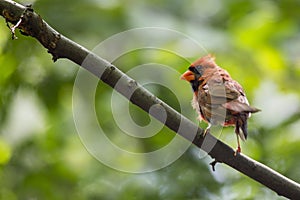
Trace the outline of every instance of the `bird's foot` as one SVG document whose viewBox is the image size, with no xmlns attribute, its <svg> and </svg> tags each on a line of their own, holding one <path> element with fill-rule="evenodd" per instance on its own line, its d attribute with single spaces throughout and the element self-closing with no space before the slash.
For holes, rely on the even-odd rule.
<svg viewBox="0 0 300 200">
<path fill-rule="evenodd" d="M 206 134 L 210 132 L 209 128 L 206 128 L 203 132 L 199 133 L 199 131 L 196 136 L 197 139 L 203 138 L 207 135 Z"/>
<path fill-rule="evenodd" d="M 210 127 L 207 127 L 204 131 L 202 135 L 203 138 L 208 134 L 210 133 Z"/>
<path fill-rule="evenodd" d="M 236 151 L 235 150 L 234 156 L 237 156 L 238 153 L 241 153 L 241 147 L 239 145 Z"/>
<path fill-rule="evenodd" d="M 237 156 L 238 153 L 241 153 L 241 148 L 240 143 L 239 136 L 240 135 L 236 134 L 237 140 L 237 145 L 238 145 L 237 149 L 234 154 L 234 156 Z"/>
</svg>

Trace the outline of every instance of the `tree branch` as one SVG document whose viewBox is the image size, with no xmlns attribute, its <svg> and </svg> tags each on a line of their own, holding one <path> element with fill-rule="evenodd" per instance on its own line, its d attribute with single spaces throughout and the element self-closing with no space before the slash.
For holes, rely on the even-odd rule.
<svg viewBox="0 0 300 200">
<path fill-rule="evenodd" d="M 165 103 L 156 97 L 110 63 L 94 54 L 83 47 L 65 37 L 56 31 L 45 22 L 39 15 L 34 12 L 32 8 L 23 6 L 11 0 L 0 0 L 0 12 L 7 22 L 15 25 L 12 30 L 16 28 L 20 29 L 23 34 L 36 38 L 48 51 L 53 57 L 54 62 L 60 58 L 66 58 L 76 63 L 87 70 L 128 98 L 131 102 L 150 114 L 149 110 L 153 105 L 157 105 L 165 109 L 167 115 L 167 119 L 164 125 L 172 130 L 186 139 L 190 141 L 195 145 L 205 151 L 218 162 L 222 162 L 266 186 L 278 194 L 291 199 L 300 199 L 300 185 L 266 166 L 244 155 L 240 154 L 234 156 L 234 150 L 208 133 L 205 137 L 195 137 L 190 134 L 193 130 L 197 130 L 197 135 L 201 135 L 204 131 L 188 119 L 177 112 Z M 160 121 L 162 121 L 159 115 L 151 114 Z M 84 61 L 88 56 L 89 62 L 84 64 Z M 118 87 L 113 87 L 118 83 Z M 217 163 L 213 162 L 213 166 Z M 132 95 L 128 96 L 129 92 Z"/>
</svg>

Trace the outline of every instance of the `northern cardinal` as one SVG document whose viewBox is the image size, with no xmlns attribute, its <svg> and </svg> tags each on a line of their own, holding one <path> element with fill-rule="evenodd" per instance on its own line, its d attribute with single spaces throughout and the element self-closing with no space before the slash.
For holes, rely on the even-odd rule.
<svg viewBox="0 0 300 200">
<path fill-rule="evenodd" d="M 230 77 L 228 72 L 217 65 L 213 56 L 207 55 L 197 60 L 189 66 L 188 70 L 181 76 L 181 79 L 190 82 L 194 93 L 192 103 L 192 105 L 199 115 L 199 119 L 208 123 L 208 126 L 204 133 L 204 137 L 212 125 L 231 126 L 235 126 L 235 132 L 237 136 L 237 142 L 238 146 L 234 155 L 241 152 L 239 137 L 244 141 L 247 139 L 247 120 L 251 114 L 261 110 L 250 106 L 247 99 L 244 91 L 241 85 Z"/>
</svg>

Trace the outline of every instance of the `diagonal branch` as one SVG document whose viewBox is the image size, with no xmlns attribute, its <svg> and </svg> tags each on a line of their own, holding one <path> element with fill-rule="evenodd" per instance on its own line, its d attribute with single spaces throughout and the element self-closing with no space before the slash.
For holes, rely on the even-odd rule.
<svg viewBox="0 0 300 200">
<path fill-rule="evenodd" d="M 234 150 L 208 133 L 205 137 L 195 137 L 190 133 L 197 130 L 197 135 L 201 135 L 203 130 L 159 99 L 122 72 L 116 67 L 107 61 L 101 58 L 74 42 L 70 40 L 56 31 L 45 22 L 39 15 L 34 12 L 32 8 L 23 6 L 11 0 L 0 0 L 0 12 L 6 21 L 14 25 L 13 28 L 19 28 L 23 34 L 36 38 L 48 51 L 53 57 L 54 62 L 60 58 L 66 58 L 76 63 L 90 72 L 107 84 L 115 89 L 126 97 L 133 103 L 160 121 L 162 121 L 159 115 L 155 115 L 155 113 L 149 113 L 149 109 L 154 105 L 158 106 L 166 110 L 167 116 L 165 123 L 167 127 L 191 142 L 198 147 L 207 152 L 210 156 L 217 161 L 212 163 L 213 167 L 218 162 L 224 163 L 242 173 L 259 182 L 274 191 L 279 195 L 292 199 L 300 199 L 300 185 L 266 166 L 244 155 L 240 154 L 234 157 Z M 84 62 L 87 57 L 90 62 Z M 118 81 L 118 87 L 114 87 Z M 128 93 L 132 94 L 128 97 Z"/>
</svg>

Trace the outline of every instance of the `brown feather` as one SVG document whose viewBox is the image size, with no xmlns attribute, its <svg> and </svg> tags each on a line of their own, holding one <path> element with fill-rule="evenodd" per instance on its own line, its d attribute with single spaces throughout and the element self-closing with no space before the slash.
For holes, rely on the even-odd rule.
<svg viewBox="0 0 300 200">
<path fill-rule="evenodd" d="M 244 90 L 240 84 L 232 79 L 227 71 L 219 67 L 214 61 L 214 56 L 208 55 L 201 58 L 192 63 L 188 71 L 182 75 L 182 79 L 190 81 L 194 91 L 193 106 L 199 114 L 201 119 L 212 125 L 235 126 L 235 133 L 244 141 L 247 137 L 247 120 L 250 116 L 250 113 L 254 113 L 260 111 L 260 110 L 254 107 L 250 106 L 246 97 Z"/>
</svg>

